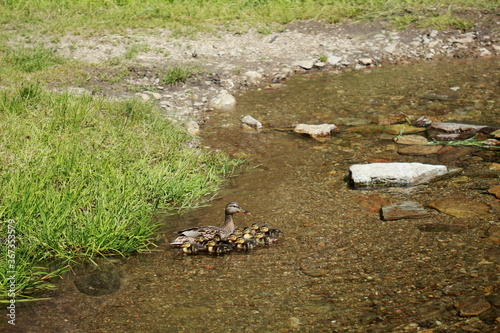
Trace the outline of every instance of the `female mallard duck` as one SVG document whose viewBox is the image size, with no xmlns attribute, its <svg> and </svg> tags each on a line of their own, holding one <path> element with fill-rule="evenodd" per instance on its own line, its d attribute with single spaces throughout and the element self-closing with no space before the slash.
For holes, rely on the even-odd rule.
<svg viewBox="0 0 500 333">
<path fill-rule="evenodd" d="M 226 205 L 225 212 L 225 219 L 224 223 L 222 227 L 208 226 L 196 227 L 178 231 L 176 232 L 180 235 L 172 242 L 169 244 L 176 246 L 182 245 L 186 241 L 194 243 L 197 236 L 203 235 L 207 240 L 212 239 L 214 235 L 219 234 L 223 238 L 227 238 L 235 229 L 235 225 L 233 219 L 233 215 L 237 213 L 249 214 L 251 213 L 241 208 L 237 202 L 231 202 Z"/>
</svg>

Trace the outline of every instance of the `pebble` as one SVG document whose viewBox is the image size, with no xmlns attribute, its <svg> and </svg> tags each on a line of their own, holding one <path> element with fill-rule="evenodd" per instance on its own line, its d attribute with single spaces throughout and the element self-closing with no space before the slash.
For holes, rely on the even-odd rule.
<svg viewBox="0 0 500 333">
<path fill-rule="evenodd" d="M 500 199 L 500 185 L 499 185 L 492 187 L 487 190 L 487 192 L 496 196 L 496 198 Z"/>
</svg>

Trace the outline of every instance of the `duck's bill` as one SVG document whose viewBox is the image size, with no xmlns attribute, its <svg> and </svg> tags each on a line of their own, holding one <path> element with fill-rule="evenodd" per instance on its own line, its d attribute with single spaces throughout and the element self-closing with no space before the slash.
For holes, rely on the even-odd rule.
<svg viewBox="0 0 500 333">
<path fill-rule="evenodd" d="M 248 211 L 243 209 L 242 208 L 240 212 L 247 215 L 251 215 L 252 214 Z"/>
</svg>

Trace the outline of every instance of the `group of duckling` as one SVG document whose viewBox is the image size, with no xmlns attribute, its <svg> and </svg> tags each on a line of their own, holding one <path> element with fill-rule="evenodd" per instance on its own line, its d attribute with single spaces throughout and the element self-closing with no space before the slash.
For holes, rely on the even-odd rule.
<svg viewBox="0 0 500 333">
<path fill-rule="evenodd" d="M 205 252 L 209 254 L 217 254 L 219 255 L 228 253 L 234 250 L 239 251 L 248 251 L 254 249 L 259 246 L 270 245 L 277 243 L 279 238 L 282 234 L 281 230 L 274 228 L 270 228 L 266 225 L 259 226 L 259 225 L 255 223 L 250 227 L 246 227 L 242 230 L 240 229 L 236 229 L 224 240 L 219 234 L 215 234 L 213 238 L 207 239 L 204 235 L 200 235 L 195 238 L 195 242 L 191 242 L 187 240 L 181 245 L 182 251 L 187 254 L 197 254 L 200 252 Z"/>
<path fill-rule="evenodd" d="M 210 226 L 196 227 L 178 231 L 179 236 L 173 241 L 170 244 L 181 248 L 183 253 L 190 254 L 196 254 L 203 252 L 210 254 L 224 254 L 234 251 L 248 251 L 260 246 L 276 244 L 283 233 L 278 229 L 255 223 L 250 226 L 243 229 L 236 228 L 233 221 L 233 215 L 237 213 L 249 214 L 251 213 L 241 208 L 237 202 L 231 202 L 226 205 L 224 226 L 220 227 Z"/>
</svg>

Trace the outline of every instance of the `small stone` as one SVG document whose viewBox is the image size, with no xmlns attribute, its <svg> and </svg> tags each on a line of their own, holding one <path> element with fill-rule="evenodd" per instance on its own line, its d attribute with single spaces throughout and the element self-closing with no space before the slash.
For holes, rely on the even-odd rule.
<svg viewBox="0 0 500 333">
<path fill-rule="evenodd" d="M 186 122 L 184 126 L 185 126 L 186 130 L 190 135 L 195 136 L 199 136 L 201 133 L 200 127 L 198 123 L 197 122 L 193 120 L 190 120 Z"/>
<path fill-rule="evenodd" d="M 327 62 L 332 65 L 339 65 L 343 58 L 338 56 L 331 55 L 327 57 Z"/>
<path fill-rule="evenodd" d="M 399 44 L 399 41 L 392 43 L 386 46 L 383 50 L 388 53 L 392 54 L 394 53 L 396 49 Z"/>
<path fill-rule="evenodd" d="M 482 216 L 488 214 L 490 209 L 490 206 L 486 204 L 479 201 L 466 198 L 462 197 L 453 196 L 437 200 L 428 204 L 428 206 L 444 213 L 450 215 L 454 216 L 458 218 L 470 218 L 478 216 Z"/>
<path fill-rule="evenodd" d="M 500 185 L 496 185 L 498 186 L 495 186 L 487 190 L 487 192 L 496 196 L 496 198 L 500 199 Z"/>
<path fill-rule="evenodd" d="M 227 91 L 226 90 L 222 90 L 216 97 L 211 100 L 209 105 L 210 107 L 224 111 L 229 111 L 234 109 L 236 104 L 236 98 Z"/>
<path fill-rule="evenodd" d="M 398 149 L 398 153 L 402 155 L 414 155 L 412 156 L 426 155 L 435 154 L 443 148 L 443 146 L 439 145 L 413 145 L 409 146 Z"/>
<path fill-rule="evenodd" d="M 149 101 L 151 97 L 147 94 L 143 93 L 136 93 L 135 95 L 140 98 L 144 101 Z"/>
<path fill-rule="evenodd" d="M 244 127 L 246 126 L 253 129 L 259 130 L 263 127 L 262 126 L 261 122 L 260 122 L 251 116 L 249 115 L 248 115 L 242 118 L 242 124 Z"/>
<path fill-rule="evenodd" d="M 491 307 L 491 304 L 486 300 L 484 296 L 472 296 L 470 297 L 466 297 L 454 303 L 454 307 L 459 311 L 459 315 L 464 317 L 468 317 L 477 316 Z"/>
<path fill-rule="evenodd" d="M 314 61 L 308 60 L 304 60 L 306 61 L 298 61 L 293 64 L 295 66 L 297 66 L 303 69 L 308 70 L 312 69 L 314 65 Z"/>
<path fill-rule="evenodd" d="M 369 58 L 360 58 L 359 60 L 358 58 L 358 63 L 364 66 L 368 66 L 373 64 L 373 59 Z"/>
<path fill-rule="evenodd" d="M 392 125 L 384 125 L 383 128 L 383 132 L 385 133 L 397 135 L 408 134 L 423 132 L 425 131 L 425 128 L 411 126 L 403 124 L 396 124 Z"/>
<path fill-rule="evenodd" d="M 491 225 L 493 226 L 490 226 L 486 233 L 487 238 L 485 239 L 488 241 L 499 243 L 500 243 L 500 226 L 496 225 Z"/>
<path fill-rule="evenodd" d="M 430 215 L 430 213 L 422 207 L 422 205 L 417 202 L 409 201 L 402 202 L 382 207 L 382 216 L 384 220 L 395 220 L 409 218 L 417 218 L 426 217 Z"/>
<path fill-rule="evenodd" d="M 310 136 L 321 141 L 321 138 L 325 138 L 329 137 L 333 135 L 337 132 L 337 126 L 333 124 L 325 124 L 315 125 L 303 124 L 299 124 L 294 127 L 294 132 L 300 134 L 305 134 Z"/>
<path fill-rule="evenodd" d="M 422 116 L 418 118 L 413 122 L 413 126 L 420 127 L 427 127 L 431 125 L 432 121 L 426 117 L 424 116 Z"/>
<path fill-rule="evenodd" d="M 249 80 L 255 83 L 257 83 L 262 79 L 263 75 L 260 73 L 256 71 L 248 71 L 243 74 L 249 79 Z"/>
<path fill-rule="evenodd" d="M 428 143 L 428 141 L 425 137 L 418 135 L 401 135 L 403 136 L 398 136 L 393 139 L 396 143 L 400 144 L 411 145 L 424 145 Z"/>
</svg>

